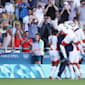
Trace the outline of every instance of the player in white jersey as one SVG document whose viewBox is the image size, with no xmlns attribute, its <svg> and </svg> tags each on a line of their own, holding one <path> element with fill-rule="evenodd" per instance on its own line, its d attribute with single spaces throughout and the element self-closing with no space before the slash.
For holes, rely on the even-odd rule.
<svg viewBox="0 0 85 85">
<path fill-rule="evenodd" d="M 50 76 L 49 78 L 53 80 L 53 78 L 54 80 L 53 75 L 56 71 L 56 69 L 60 59 L 57 46 L 58 41 L 57 38 L 56 31 L 53 31 L 52 35 L 49 36 L 49 44 L 50 48 L 49 53 L 51 60 L 52 64 Z"/>
<path fill-rule="evenodd" d="M 70 72 L 71 72 L 71 77 L 72 79 L 75 79 L 73 78 L 73 68 L 72 67 L 74 67 L 76 74 L 77 77 L 81 75 L 79 75 L 79 72 L 77 68 L 76 65 L 73 65 L 74 61 L 76 63 L 78 62 L 78 59 L 77 56 L 78 56 L 77 50 L 76 50 L 76 46 L 75 45 L 79 43 L 73 31 L 69 29 L 66 29 L 67 31 L 65 31 L 65 35 L 67 33 L 67 36 L 64 39 L 62 43 L 62 46 L 61 46 L 62 52 L 63 52 L 63 46 L 65 46 L 68 45 L 70 43 L 73 42 L 73 51 L 69 53 L 69 61 L 70 61 L 70 65 L 69 64 Z M 65 30 L 65 26 L 64 25 L 60 27 L 64 28 L 64 30 Z M 63 29 L 62 30 L 63 31 Z M 65 54 L 65 53 L 64 54 Z M 66 56 L 66 55 L 65 56 Z"/>
<path fill-rule="evenodd" d="M 78 40 L 79 41 L 83 40 L 81 41 L 85 42 L 85 36 L 83 30 L 78 27 L 73 21 L 67 21 L 69 22 L 65 22 L 65 25 L 69 27 L 69 28 L 73 30 Z M 79 61 L 81 58 L 80 51 L 83 55 L 84 54 L 82 44 L 80 43 L 77 48 L 78 53 L 78 57 Z M 82 72 L 78 63 L 77 66 L 80 72 L 82 78 Z M 75 65 L 75 62 L 74 63 Z"/>
<path fill-rule="evenodd" d="M 83 30 L 78 27 L 73 21 L 67 21 L 69 22 L 65 22 L 65 25 L 69 27 L 69 28 L 73 30 L 77 38 L 80 42 L 82 41 L 85 42 L 85 36 Z M 77 48 L 78 48 L 78 53 L 80 51 L 83 55 L 84 53 L 82 43 L 81 43 L 80 43 Z"/>
</svg>

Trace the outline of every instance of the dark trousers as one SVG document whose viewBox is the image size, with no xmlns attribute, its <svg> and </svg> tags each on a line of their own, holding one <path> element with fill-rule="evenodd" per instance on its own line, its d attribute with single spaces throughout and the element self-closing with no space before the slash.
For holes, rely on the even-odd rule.
<svg viewBox="0 0 85 85">
<path fill-rule="evenodd" d="M 62 74 L 65 69 L 66 65 L 67 67 L 68 61 L 65 61 L 61 63 L 60 66 L 58 74 L 58 75 L 60 78 Z"/>
</svg>

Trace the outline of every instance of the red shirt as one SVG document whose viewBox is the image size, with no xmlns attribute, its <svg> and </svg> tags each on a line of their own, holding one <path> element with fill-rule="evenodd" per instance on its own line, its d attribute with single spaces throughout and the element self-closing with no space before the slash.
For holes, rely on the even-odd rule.
<svg viewBox="0 0 85 85">
<path fill-rule="evenodd" d="M 0 42 L 0 47 L 1 49 L 2 45 Z"/>
<path fill-rule="evenodd" d="M 24 40 L 26 40 L 24 37 L 23 40 L 24 43 L 22 44 L 22 52 L 27 52 L 28 53 L 31 52 L 31 49 L 29 47 L 31 46 L 30 43 Z M 32 43 L 32 39 L 28 39 Z M 26 49 L 24 49 L 25 47 Z M 25 41 L 25 42 L 24 41 Z"/>
<path fill-rule="evenodd" d="M 15 48 L 19 48 L 21 43 L 21 41 L 17 35 L 14 40 L 14 46 Z"/>
</svg>

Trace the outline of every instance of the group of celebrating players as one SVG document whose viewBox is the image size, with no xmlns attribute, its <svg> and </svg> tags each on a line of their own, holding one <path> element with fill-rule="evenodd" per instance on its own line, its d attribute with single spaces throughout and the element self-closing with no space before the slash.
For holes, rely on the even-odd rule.
<svg viewBox="0 0 85 85">
<path fill-rule="evenodd" d="M 49 36 L 49 44 L 50 48 L 49 53 L 52 63 L 51 72 L 49 78 L 53 80 L 56 78 L 53 78 L 54 73 L 55 73 L 59 62 L 61 62 L 59 69 L 58 75 L 56 77 L 57 79 L 62 80 L 61 76 L 64 71 L 65 74 L 67 79 L 67 75 L 66 66 L 68 67 L 70 74 L 70 79 L 75 80 L 73 79 L 78 79 L 82 78 L 82 72 L 80 67 L 79 62 L 81 58 L 81 52 L 83 55 L 83 44 L 81 44 L 85 42 L 85 36 L 83 30 L 76 25 L 73 21 L 67 21 L 65 22 L 59 22 L 59 25 L 55 27 L 55 30 L 53 30 L 52 35 Z M 74 74 L 75 72 L 75 76 L 74 78 Z"/>
</svg>

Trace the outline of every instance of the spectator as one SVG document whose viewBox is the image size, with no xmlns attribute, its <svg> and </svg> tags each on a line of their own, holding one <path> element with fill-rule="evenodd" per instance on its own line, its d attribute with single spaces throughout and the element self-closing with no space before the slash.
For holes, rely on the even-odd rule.
<svg viewBox="0 0 85 85">
<path fill-rule="evenodd" d="M 0 31 L 0 49 L 2 46 L 3 41 L 2 37 L 2 33 Z"/>
<path fill-rule="evenodd" d="M 26 30 L 25 35 L 22 40 L 21 42 L 22 46 L 22 52 L 29 53 L 31 52 L 32 44 L 32 39 L 27 37 L 29 37 L 29 32 L 27 31 Z"/>
<path fill-rule="evenodd" d="M 19 16 L 19 5 L 21 2 L 21 0 L 16 0 L 15 9 L 15 20 L 17 20 Z"/>
<path fill-rule="evenodd" d="M 40 38 L 40 34 L 38 32 L 35 37 L 35 42 L 33 44 L 32 48 L 33 58 L 34 64 L 41 64 L 41 58 L 44 45 L 44 43 Z"/>
<path fill-rule="evenodd" d="M 22 1 L 20 0 L 16 0 L 16 3 L 20 3 Z"/>
<path fill-rule="evenodd" d="M 20 32 L 21 36 L 23 36 L 25 31 L 25 25 L 24 22 L 21 26 Z"/>
<path fill-rule="evenodd" d="M 4 7 L 5 5 L 6 2 L 10 2 L 10 0 L 1 0 L 1 3 Z"/>
<path fill-rule="evenodd" d="M 31 8 L 34 9 L 32 8 L 36 8 L 36 6 L 39 0 L 28 0 L 29 3 Z"/>
<path fill-rule="evenodd" d="M 9 3 L 6 3 L 5 8 L 7 12 L 8 18 L 9 23 L 12 25 L 13 21 L 13 17 L 14 9 L 13 4 Z"/>
<path fill-rule="evenodd" d="M 48 47 L 48 37 L 51 33 L 51 26 L 49 22 L 48 24 L 48 16 L 47 18 L 45 15 L 44 20 L 42 24 L 40 29 L 41 39 L 44 41 L 45 45 L 43 46 Z"/>
<path fill-rule="evenodd" d="M 39 0 L 39 2 L 41 5 L 44 10 L 46 4 L 46 0 Z"/>
<path fill-rule="evenodd" d="M 28 8 L 30 8 L 30 7 L 29 3 L 25 0 L 22 0 L 20 4 L 19 5 L 20 9 L 20 13 L 19 18 L 22 24 L 23 21 L 23 18 L 28 15 Z"/>
<path fill-rule="evenodd" d="M 2 33 L 4 26 L 5 28 L 7 24 L 8 27 L 8 21 L 5 17 L 5 10 L 1 5 L 0 8 L 0 28 L 3 28 L 1 29 L 0 30 Z"/>
<path fill-rule="evenodd" d="M 11 41 L 11 37 L 9 33 L 9 29 L 8 29 L 5 34 L 3 41 L 3 43 L 2 48 L 6 50 L 4 51 L 7 52 L 8 45 L 9 45 Z"/>
<path fill-rule="evenodd" d="M 7 30 L 7 28 L 9 25 L 7 19 L 2 19 L 2 21 L 0 31 L 2 34 L 2 39 L 4 39 L 5 34 Z"/>
<path fill-rule="evenodd" d="M 19 27 L 19 22 L 17 22 L 16 21 L 15 26 L 13 29 L 13 33 L 12 31 L 13 35 L 15 35 L 16 31 L 17 30 L 21 29 Z"/>
<path fill-rule="evenodd" d="M 28 0 L 28 1 L 30 5 L 31 10 L 32 9 L 36 7 L 37 0 Z"/>
<path fill-rule="evenodd" d="M 9 43 L 8 47 L 13 47 L 13 40 L 12 42 L 13 38 L 12 31 L 12 28 L 13 30 L 12 25 L 9 25 L 7 28 L 8 32 L 10 36 L 10 40 L 11 39 Z"/>
<path fill-rule="evenodd" d="M 2 18 L 6 18 L 4 17 L 5 11 L 5 10 L 1 4 L 0 7 L 0 21 L 1 19 Z"/>
<path fill-rule="evenodd" d="M 80 28 L 84 29 L 85 27 L 85 1 L 81 0 L 80 8 L 79 8 L 78 12 L 79 20 Z"/>
<path fill-rule="evenodd" d="M 64 21 L 68 21 L 69 20 L 69 16 L 71 13 L 69 9 L 68 8 L 68 3 L 66 2 L 64 2 L 64 6 L 61 12 L 60 13 L 61 19 L 64 23 Z"/>
<path fill-rule="evenodd" d="M 29 8 L 28 13 L 30 15 L 25 16 L 23 19 L 23 23 L 25 23 L 25 31 L 28 31 L 28 24 L 30 24 L 33 16 L 32 14 L 32 10 L 30 9 Z"/>
<path fill-rule="evenodd" d="M 38 33 L 38 26 L 36 22 L 35 23 L 36 19 L 37 18 L 33 18 L 31 24 L 29 24 L 29 38 L 31 38 L 34 42 L 35 34 Z"/>
<path fill-rule="evenodd" d="M 20 33 L 20 31 L 18 29 L 15 34 L 14 43 L 14 47 L 17 51 L 20 47 L 21 43 L 22 38 L 21 40 Z M 17 47 L 18 49 L 16 49 Z"/>
<path fill-rule="evenodd" d="M 56 28 L 58 25 L 59 15 L 59 11 L 56 11 L 56 16 L 55 20 L 52 20 L 52 24 L 55 29 L 56 29 Z"/>
<path fill-rule="evenodd" d="M 3 41 L 2 37 L 2 33 L 0 31 L 0 55 L 1 55 L 3 51 L 2 51 L 1 47 L 2 48 Z"/>
<path fill-rule="evenodd" d="M 35 13 L 35 15 L 37 18 L 39 22 L 40 23 L 41 23 L 44 17 L 44 10 L 41 5 L 42 4 L 38 3 L 37 6 Z"/>
<path fill-rule="evenodd" d="M 45 15 L 49 17 L 53 20 L 55 19 L 55 12 L 59 10 L 58 9 L 55 4 L 53 4 L 52 0 L 48 0 L 48 3 L 45 7 L 45 11 L 44 9 Z"/>
<path fill-rule="evenodd" d="M 77 13 L 77 5 L 73 3 L 75 2 L 72 0 L 70 1 L 69 2 L 69 9 L 71 10 L 71 14 L 69 16 L 69 20 L 73 20 Z"/>
</svg>

